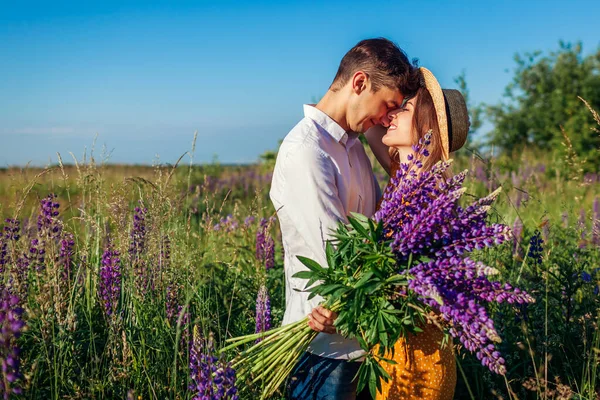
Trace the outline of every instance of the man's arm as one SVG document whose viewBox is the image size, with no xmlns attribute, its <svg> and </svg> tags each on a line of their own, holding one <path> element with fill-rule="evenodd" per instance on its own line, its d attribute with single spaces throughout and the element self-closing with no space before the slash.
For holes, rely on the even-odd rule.
<svg viewBox="0 0 600 400">
<path fill-rule="evenodd" d="M 336 178 L 336 166 L 329 156 L 316 147 L 304 144 L 290 150 L 281 171 L 284 177 L 285 185 L 282 191 L 282 211 L 291 219 L 300 237 L 297 239 L 305 244 L 300 255 L 311 258 L 323 266 L 327 266 L 325 251 L 326 240 L 331 238 L 331 234 L 340 221 L 347 221 L 343 205 L 339 197 Z M 317 305 L 309 315 L 309 326 L 317 332 L 335 333 L 333 322 L 338 315 Z M 316 305 L 323 299 L 318 296 L 314 299 Z M 299 270 L 287 272 L 292 275 Z"/>
</svg>

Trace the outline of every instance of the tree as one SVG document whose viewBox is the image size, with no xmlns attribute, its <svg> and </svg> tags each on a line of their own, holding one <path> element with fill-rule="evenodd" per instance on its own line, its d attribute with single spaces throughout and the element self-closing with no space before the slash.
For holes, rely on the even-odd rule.
<svg viewBox="0 0 600 400">
<path fill-rule="evenodd" d="M 516 66 L 514 79 L 505 89 L 505 96 L 508 101 L 487 108 L 487 114 L 494 126 L 488 137 L 490 144 L 509 153 L 520 151 L 524 146 L 542 150 L 560 150 L 564 141 L 562 127 L 569 137 L 576 153 L 585 158 L 596 168 L 600 161 L 600 135 L 592 129 L 597 125 L 587 107 L 578 97 L 585 99 L 593 109 L 600 110 L 600 46 L 594 54 L 583 57 L 581 42 L 574 45 L 560 41 L 558 50 L 545 55 L 538 51 L 515 56 Z"/>
</svg>

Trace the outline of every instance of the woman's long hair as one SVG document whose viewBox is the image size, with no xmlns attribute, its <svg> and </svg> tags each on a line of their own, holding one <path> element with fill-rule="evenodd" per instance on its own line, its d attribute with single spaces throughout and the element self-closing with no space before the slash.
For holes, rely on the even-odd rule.
<svg viewBox="0 0 600 400">
<path fill-rule="evenodd" d="M 413 144 L 417 144 L 421 138 L 423 138 L 428 131 L 431 131 L 431 144 L 428 146 L 429 156 L 423 159 L 423 171 L 431 169 L 438 161 L 442 160 L 443 154 L 441 136 L 437 116 L 431 95 L 425 87 L 420 87 L 417 92 L 412 123 Z M 398 155 L 396 149 L 390 148 L 392 159 L 397 159 Z M 447 179 L 450 175 L 449 170 L 447 170 L 448 174 Z"/>
</svg>

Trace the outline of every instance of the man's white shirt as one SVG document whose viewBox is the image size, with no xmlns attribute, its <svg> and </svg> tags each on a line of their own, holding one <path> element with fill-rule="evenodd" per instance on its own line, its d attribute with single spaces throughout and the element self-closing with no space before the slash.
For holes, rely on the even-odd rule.
<svg viewBox="0 0 600 400">
<path fill-rule="evenodd" d="M 286 308 L 283 320 L 284 325 L 297 321 L 307 316 L 323 300 L 319 295 L 308 301 L 309 293 L 296 291 L 305 289 L 306 280 L 292 277 L 295 273 L 308 269 L 297 259 L 298 255 L 309 257 L 326 268 L 325 245 L 339 221 L 347 222 L 347 215 L 354 211 L 370 217 L 374 214 L 380 191 L 372 170 L 372 166 L 356 133 L 348 133 L 337 123 L 327 115 L 311 105 L 304 105 L 304 117 L 286 136 L 279 150 L 273 175 L 270 197 L 277 211 L 283 240 L 286 296 Z M 324 357 L 342 359 L 351 359 L 364 354 L 356 340 L 349 340 L 337 334 L 319 333 L 310 346 L 308 351 Z"/>
</svg>

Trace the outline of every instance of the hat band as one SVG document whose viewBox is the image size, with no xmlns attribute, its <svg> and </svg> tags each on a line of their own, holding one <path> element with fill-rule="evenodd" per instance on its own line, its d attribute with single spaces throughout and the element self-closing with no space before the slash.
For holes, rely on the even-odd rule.
<svg viewBox="0 0 600 400">
<path fill-rule="evenodd" d="M 447 121 L 448 141 L 448 148 L 449 146 L 448 152 L 452 152 L 453 145 L 452 118 L 452 113 L 450 112 L 449 103 L 447 99 L 446 94 L 442 92 L 444 99 L 446 114 Z"/>
</svg>

